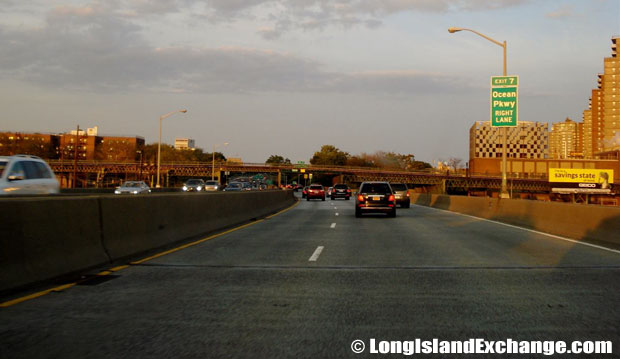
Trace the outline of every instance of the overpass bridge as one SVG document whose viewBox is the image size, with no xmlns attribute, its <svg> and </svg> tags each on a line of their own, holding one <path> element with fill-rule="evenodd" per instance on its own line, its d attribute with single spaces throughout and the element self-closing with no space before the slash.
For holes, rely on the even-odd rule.
<svg viewBox="0 0 620 359">
<path fill-rule="evenodd" d="M 403 182 L 415 187 L 440 187 L 444 192 L 448 189 L 457 189 L 465 191 L 498 190 L 502 187 L 500 176 L 458 175 L 450 175 L 427 172 L 400 171 L 377 168 L 336 166 L 323 166 L 309 165 L 303 168 L 306 173 L 336 175 L 341 177 L 341 181 L 352 183 L 360 183 L 364 181 L 378 181 Z M 105 186 L 105 178 L 126 179 L 140 178 L 150 180 L 155 178 L 157 171 L 157 165 L 150 163 L 81 161 L 77 162 L 77 168 L 73 162 L 64 161 L 51 161 L 50 165 L 56 174 L 69 183 L 72 176 L 76 173 L 78 178 L 91 178 L 94 183 L 99 186 Z M 214 167 L 219 179 L 221 173 L 236 174 L 247 174 L 258 173 L 273 174 L 277 176 L 280 183 L 281 174 L 289 174 L 296 170 L 300 171 L 301 167 L 290 165 L 275 165 L 251 163 L 235 163 L 225 162 L 212 164 L 212 163 L 163 163 L 160 167 L 160 173 L 166 183 L 172 178 L 178 178 L 199 177 L 206 178 L 210 177 Z M 539 193 L 548 193 L 552 190 L 549 182 L 543 179 L 519 178 L 509 178 L 508 185 L 511 190 L 520 192 Z"/>
</svg>

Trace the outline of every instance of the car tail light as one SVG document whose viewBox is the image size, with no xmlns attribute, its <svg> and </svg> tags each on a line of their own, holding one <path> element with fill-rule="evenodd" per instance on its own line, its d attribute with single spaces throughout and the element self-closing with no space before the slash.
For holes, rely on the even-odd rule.
<svg viewBox="0 0 620 359">
<path fill-rule="evenodd" d="M 358 201 L 363 202 L 364 200 L 364 196 L 363 195 L 359 195 L 358 197 Z"/>
<path fill-rule="evenodd" d="M 391 202 L 395 201 L 395 196 L 392 194 L 390 195 L 388 200 Z"/>
<path fill-rule="evenodd" d="M 351 193 L 351 190 L 349 189 L 347 189 L 347 193 Z"/>
<path fill-rule="evenodd" d="M 410 195 L 408 191 L 406 194 L 407 197 L 410 197 Z"/>
</svg>

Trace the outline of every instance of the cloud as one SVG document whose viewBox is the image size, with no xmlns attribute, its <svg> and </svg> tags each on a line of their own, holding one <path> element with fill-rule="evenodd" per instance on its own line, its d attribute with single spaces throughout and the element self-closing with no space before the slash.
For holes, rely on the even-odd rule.
<svg viewBox="0 0 620 359">
<path fill-rule="evenodd" d="M 328 71 L 323 64 L 286 53 L 267 50 L 237 47 L 206 48 L 183 46 L 155 48 L 144 39 L 141 27 L 133 23 L 131 19 L 115 13 L 109 8 L 94 3 L 89 6 L 57 7 L 49 11 L 44 27 L 28 29 L 0 27 L 0 46 L 4 50 L 0 61 L 0 78 L 21 81 L 51 88 L 98 92 L 135 92 L 234 93 L 267 92 L 309 92 L 418 93 L 449 91 L 466 85 L 440 74 L 411 71 L 379 71 L 349 74 Z M 264 36 L 278 36 L 285 28 L 263 28 Z M 308 23 L 302 26 L 312 28 L 317 25 Z"/>
<path fill-rule="evenodd" d="M 558 10 L 545 14 L 545 17 L 552 19 L 559 19 L 566 18 L 572 16 L 573 16 L 574 12 L 573 10 L 573 6 L 567 5 L 565 5 L 558 9 Z"/>
</svg>

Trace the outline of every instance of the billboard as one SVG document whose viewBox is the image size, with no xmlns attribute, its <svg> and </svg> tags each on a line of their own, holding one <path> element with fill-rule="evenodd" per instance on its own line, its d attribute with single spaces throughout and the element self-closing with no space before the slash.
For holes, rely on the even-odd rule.
<svg viewBox="0 0 620 359">
<path fill-rule="evenodd" d="M 601 188 L 609 188 L 609 184 L 613 183 L 614 175 L 613 170 L 609 169 L 575 169 L 553 168 L 549 168 L 549 182 L 573 183 L 590 184 L 599 184 Z"/>
</svg>

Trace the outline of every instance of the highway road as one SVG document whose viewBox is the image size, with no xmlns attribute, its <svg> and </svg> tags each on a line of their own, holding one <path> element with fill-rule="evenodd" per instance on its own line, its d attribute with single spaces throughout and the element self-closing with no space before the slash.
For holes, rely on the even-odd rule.
<svg viewBox="0 0 620 359">
<path fill-rule="evenodd" d="M 299 358 L 385 357 L 368 353 L 369 339 L 386 340 L 466 340 L 470 338 L 530 340 L 612 340 L 615 358 L 620 351 L 620 253 L 578 244 L 513 227 L 420 206 L 399 210 L 394 220 L 381 215 L 354 218 L 354 201 L 302 201 L 290 210 L 182 250 L 132 265 L 97 281 L 87 281 L 73 287 L 0 309 L 0 350 L 2 358 L 264 358 L 276 357 Z M 350 343 L 359 338 L 368 346 L 364 354 L 353 354 Z"/>
</svg>

